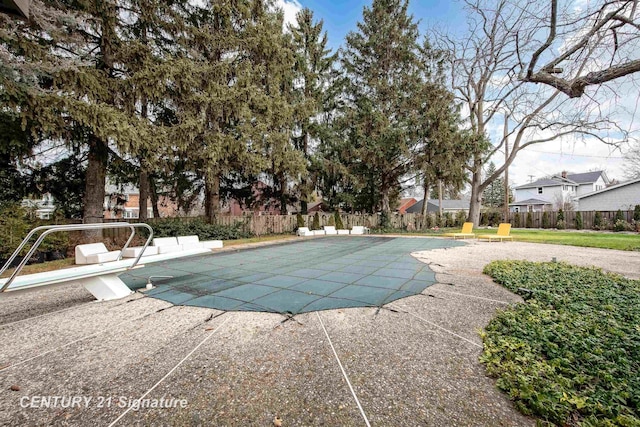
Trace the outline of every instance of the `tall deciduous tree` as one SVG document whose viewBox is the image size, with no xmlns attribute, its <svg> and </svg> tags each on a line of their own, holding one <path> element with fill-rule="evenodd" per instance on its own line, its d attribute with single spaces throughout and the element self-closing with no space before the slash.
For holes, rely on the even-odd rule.
<svg viewBox="0 0 640 427">
<path fill-rule="evenodd" d="M 520 63 L 519 78 L 527 82 L 547 84 L 570 97 L 581 97 L 589 86 L 598 86 L 640 71 L 640 53 L 638 49 L 640 38 L 640 17 L 637 0 L 596 1 L 582 4 L 577 7 L 571 3 L 565 3 L 558 0 L 549 0 L 544 2 L 536 2 L 534 11 L 536 18 L 526 30 L 536 35 L 537 49 L 528 55 L 519 55 L 523 59 L 528 57 L 527 63 Z M 521 50 L 520 42 L 516 49 Z"/>
<path fill-rule="evenodd" d="M 468 112 L 468 125 L 476 144 L 472 152 L 472 160 L 466 165 L 471 175 L 471 195 L 469 219 L 478 225 L 483 192 L 490 183 L 501 175 L 521 150 L 533 144 L 559 139 L 568 136 L 582 135 L 610 143 L 624 140 L 628 134 L 594 103 L 572 99 L 546 85 L 534 85 L 519 77 L 518 72 L 523 66 L 523 58 L 536 55 L 540 42 L 536 39 L 540 36 L 539 17 L 547 13 L 536 3 L 528 3 L 526 7 L 508 0 L 467 0 L 466 4 L 469 12 L 469 31 L 467 36 L 457 40 L 445 39 L 445 46 L 453 52 L 451 75 L 452 85 L 459 100 L 466 104 Z M 483 176 L 483 169 L 495 154 L 504 152 L 508 145 L 512 147 L 503 163 L 489 176 Z M 497 127 L 504 126 L 501 136 L 489 134 L 490 124 L 498 122 Z M 587 62 L 581 60 L 581 67 L 587 67 Z"/>
<path fill-rule="evenodd" d="M 422 58 L 424 70 L 421 98 L 420 114 L 417 125 L 418 136 L 421 140 L 421 149 L 417 159 L 419 166 L 419 178 L 422 184 L 424 200 L 428 200 L 430 188 L 436 184 L 459 192 L 466 182 L 466 174 L 465 165 L 470 154 L 469 134 L 461 129 L 461 122 L 459 109 L 455 104 L 453 95 L 444 85 L 445 78 L 444 74 L 446 53 L 431 46 L 426 37 L 422 49 Z M 423 203 L 422 214 L 427 214 L 427 203 Z"/>
<path fill-rule="evenodd" d="M 417 24 L 409 13 L 407 0 L 374 0 L 371 7 L 364 7 L 362 21 L 358 23 L 358 31 L 348 33 L 342 59 L 346 79 L 344 94 L 346 101 L 342 123 L 347 143 L 345 148 L 351 175 L 357 178 L 361 192 L 371 203 L 368 209 L 373 211 L 379 205 L 384 220 L 390 213 L 392 195 L 399 192 L 402 178 L 415 167 L 415 158 L 420 146 L 414 125 L 418 120 L 420 101 L 421 77 Z"/>
</svg>

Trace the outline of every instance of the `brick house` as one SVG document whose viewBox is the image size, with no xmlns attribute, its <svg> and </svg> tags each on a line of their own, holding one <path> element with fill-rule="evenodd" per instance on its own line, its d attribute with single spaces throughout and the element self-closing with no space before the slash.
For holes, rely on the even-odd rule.
<svg viewBox="0 0 640 427">
<path fill-rule="evenodd" d="M 138 188 L 128 185 L 121 187 L 109 184 L 107 184 L 105 191 L 104 212 L 103 214 L 105 219 L 135 219 L 139 218 L 139 198 L 140 196 Z M 171 217 L 178 216 L 180 212 L 176 203 L 168 197 L 161 195 L 159 198 L 158 209 L 161 217 Z M 151 198 L 147 203 L 148 208 L 147 217 L 152 219 L 153 213 Z"/>
</svg>

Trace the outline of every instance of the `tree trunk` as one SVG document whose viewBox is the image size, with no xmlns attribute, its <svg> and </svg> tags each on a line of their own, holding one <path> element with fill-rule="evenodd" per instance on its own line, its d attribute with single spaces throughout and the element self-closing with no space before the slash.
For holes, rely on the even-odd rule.
<svg viewBox="0 0 640 427">
<path fill-rule="evenodd" d="M 206 175 L 205 182 L 205 214 L 209 223 L 214 223 L 217 216 L 218 216 L 220 209 L 220 177 L 215 173 Z"/>
<path fill-rule="evenodd" d="M 153 213 L 153 217 L 156 218 L 160 218 L 160 214 L 158 204 L 159 206 L 159 200 L 155 181 L 152 176 L 149 176 L 149 186 L 152 204 Z"/>
<path fill-rule="evenodd" d="M 423 189 L 424 187 L 423 203 L 421 213 L 423 217 L 424 224 L 426 224 L 426 220 L 425 222 L 424 220 L 426 217 L 428 210 L 429 190 L 430 182 L 426 179 L 425 178 Z"/>
<path fill-rule="evenodd" d="M 84 198 L 83 223 L 87 224 L 98 223 L 102 223 L 104 214 L 105 187 L 108 152 L 107 146 L 100 140 L 96 137 L 92 135 L 89 139 L 89 144 L 88 163 L 86 172 L 85 193 Z M 94 242 L 102 239 L 102 230 L 83 231 L 83 241 L 88 242 Z"/>
<path fill-rule="evenodd" d="M 301 201 L 301 212 L 304 216 L 308 214 L 308 201 L 309 193 L 307 185 L 308 184 L 305 173 L 301 181 L 302 194 Z M 310 136 L 308 131 L 305 130 L 305 133 L 303 139 L 303 145 L 302 149 L 305 159 L 305 165 L 307 169 L 306 173 L 308 173 L 309 162 L 308 161 L 308 149 Z"/>
<path fill-rule="evenodd" d="M 471 189 L 471 197 L 470 204 L 469 215 L 467 220 L 473 223 L 476 228 L 479 224 L 480 218 L 480 212 L 482 196 L 481 182 L 482 178 L 481 166 L 478 162 L 474 161 L 474 165 L 479 165 L 474 168 L 474 171 L 472 176 Z"/>
<path fill-rule="evenodd" d="M 438 186 L 439 206 L 439 214 L 442 219 L 443 211 L 443 206 L 442 202 L 443 198 L 443 184 L 442 180 L 439 180 L 438 182 Z"/>
<path fill-rule="evenodd" d="M 287 196 L 285 190 L 286 186 L 284 174 L 279 173 L 277 177 L 277 183 L 276 185 L 279 190 L 279 194 L 278 194 L 280 214 L 283 215 L 287 215 Z"/>
<path fill-rule="evenodd" d="M 390 226 L 390 210 L 389 191 L 388 187 L 381 189 L 381 225 L 384 229 Z"/>
<path fill-rule="evenodd" d="M 148 218 L 148 213 L 147 202 L 149 198 L 150 190 L 149 179 L 149 175 L 146 169 L 141 161 L 141 166 L 139 180 L 139 220 L 142 222 L 146 222 Z"/>
</svg>

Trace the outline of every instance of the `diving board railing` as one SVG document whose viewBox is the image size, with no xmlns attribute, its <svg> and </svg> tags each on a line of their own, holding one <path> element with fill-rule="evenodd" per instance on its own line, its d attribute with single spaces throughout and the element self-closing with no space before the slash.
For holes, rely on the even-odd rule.
<svg viewBox="0 0 640 427">
<path fill-rule="evenodd" d="M 126 222 L 115 222 L 113 223 L 75 224 L 63 225 L 50 225 L 37 227 L 30 231 L 18 247 L 0 270 L 0 275 L 6 271 L 10 265 L 35 234 L 39 232 L 44 231 L 38 238 L 24 257 L 6 283 L 0 288 L 0 292 L 4 292 L 12 283 L 46 237 L 46 236 L 55 232 L 66 231 L 76 231 L 97 230 L 113 228 L 130 228 L 131 232 L 130 236 L 118 255 L 117 262 L 121 259 L 123 251 L 128 248 L 135 234 L 135 228 L 143 227 L 149 229 L 149 235 L 142 250 L 135 260 L 127 269 L 131 269 L 135 267 L 149 245 L 153 237 L 153 230 L 147 223 L 137 223 L 133 224 Z"/>
</svg>

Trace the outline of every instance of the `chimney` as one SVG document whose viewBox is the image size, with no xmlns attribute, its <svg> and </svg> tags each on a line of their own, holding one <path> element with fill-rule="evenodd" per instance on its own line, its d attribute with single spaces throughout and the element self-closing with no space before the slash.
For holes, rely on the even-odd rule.
<svg viewBox="0 0 640 427">
<path fill-rule="evenodd" d="M 562 171 L 561 175 L 563 179 L 567 179 L 567 171 Z"/>
</svg>

